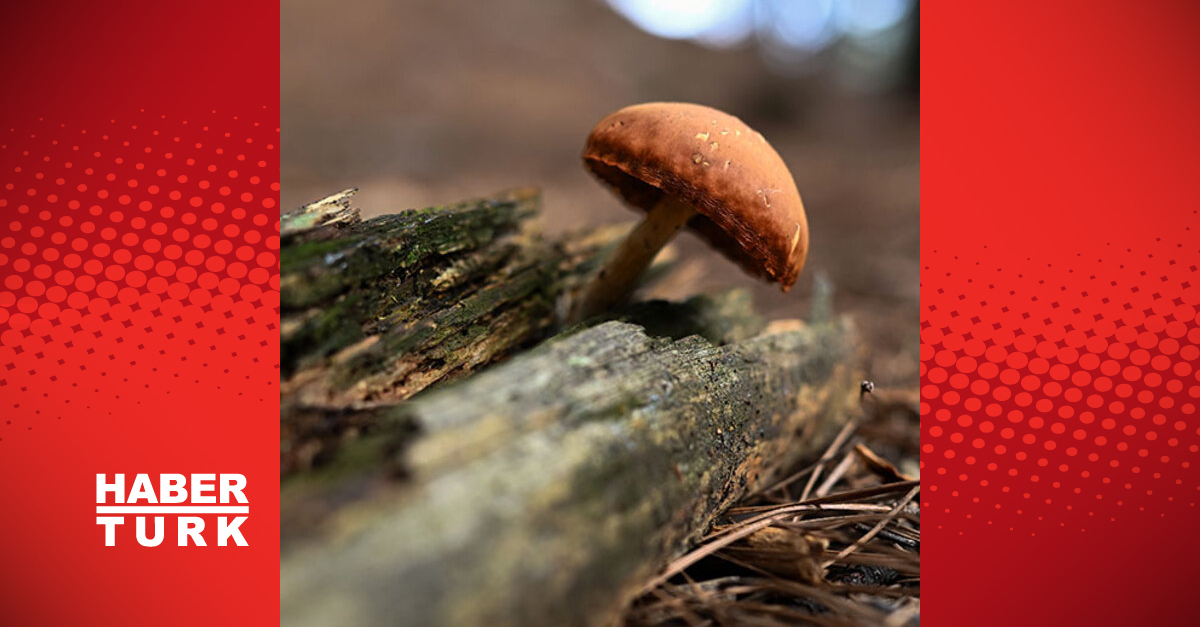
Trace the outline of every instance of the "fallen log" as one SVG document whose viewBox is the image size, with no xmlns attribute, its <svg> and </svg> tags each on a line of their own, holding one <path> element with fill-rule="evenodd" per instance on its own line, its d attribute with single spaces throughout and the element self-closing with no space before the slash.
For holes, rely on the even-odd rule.
<svg viewBox="0 0 1200 627">
<path fill-rule="evenodd" d="M 297 538 L 286 538 L 281 571 L 281 606 L 285 625 L 608 625 L 645 578 L 706 531 L 717 515 L 748 490 L 776 478 L 774 470 L 820 450 L 853 409 L 857 393 L 857 351 L 853 331 L 844 323 L 808 327 L 797 323 L 723 346 L 694 334 L 678 339 L 648 336 L 643 326 L 613 321 L 560 338 L 477 376 L 381 414 L 375 436 L 386 441 L 374 446 L 403 473 L 365 477 L 360 469 L 380 467 L 377 463 L 360 464 L 358 471 L 284 491 L 284 523 L 297 510 L 329 510 Z"/>
<path fill-rule="evenodd" d="M 485 361 L 517 344 L 533 339 L 553 323 L 554 302 L 564 282 L 560 276 L 574 270 L 566 250 L 526 232 L 523 225 L 538 212 L 539 196 L 535 190 L 520 190 L 456 205 L 404 212 L 361 221 L 348 208 L 351 190 L 305 207 L 283 218 L 284 245 L 281 251 L 282 365 L 284 377 L 291 380 L 289 394 L 307 404 L 342 407 L 365 402 L 402 400 L 453 370 L 471 370 L 472 360 Z M 490 318 L 494 325 L 476 324 Z"/>
<path fill-rule="evenodd" d="M 285 216 L 282 222 L 283 383 L 281 387 L 281 612 L 284 625 L 545 626 L 610 624 L 648 577 L 705 533 L 719 514 L 749 490 L 771 484 L 799 458 L 815 455 L 857 408 L 860 351 L 852 324 L 823 316 L 812 326 L 793 320 L 764 323 L 743 293 L 638 303 L 531 347 L 560 329 L 565 306 L 624 231 L 611 229 L 548 240 L 525 227 L 537 210 L 537 193 L 522 191 L 445 207 L 361 220 L 342 193 Z"/>
<path fill-rule="evenodd" d="M 618 226 L 571 234 L 550 240 L 529 225 L 539 212 L 540 196 L 536 190 L 522 189 L 452 205 L 410 211 L 363 220 L 351 205 L 352 189 L 303 207 L 282 217 L 281 279 L 282 467 L 283 475 L 309 467 L 334 454 L 342 438 L 354 436 L 365 408 L 397 403 L 435 384 L 454 380 L 550 336 L 560 328 L 565 296 L 578 289 L 629 227 Z"/>
</svg>

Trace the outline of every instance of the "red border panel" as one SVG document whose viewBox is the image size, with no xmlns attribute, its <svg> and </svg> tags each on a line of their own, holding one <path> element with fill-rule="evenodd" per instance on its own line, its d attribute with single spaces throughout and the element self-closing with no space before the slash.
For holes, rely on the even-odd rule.
<svg viewBox="0 0 1200 627">
<path fill-rule="evenodd" d="M 1200 7 L 1192 3 L 1020 2 L 1000 3 L 927 3 L 923 8 L 923 163 L 921 373 L 925 543 L 923 619 L 932 625 L 1188 624 L 1194 621 L 1185 601 L 1200 543 L 1188 530 L 1196 524 L 1200 491 L 1200 422 L 1195 411 L 1200 393 L 1200 238 L 1195 187 L 1200 142 L 1200 51 L 1194 35 L 1200 25 Z"/>
<path fill-rule="evenodd" d="M 0 58 L 5 59 L 0 116 L 0 499 L 5 513 L 0 519 L 0 610 L 6 624 L 270 624 L 278 621 L 278 174 L 278 3 L 170 3 L 141 1 L 118 3 L 63 2 L 7 3 L 0 10 Z M 215 546 L 215 516 L 207 517 L 209 547 L 176 547 L 175 516 L 166 517 L 166 539 L 156 548 L 140 547 L 134 538 L 134 517 L 127 516 L 114 547 L 104 547 L 104 528 L 96 524 L 97 473 L 151 474 L 232 473 L 245 474 L 250 513 L 241 530 L 250 546 Z"/>
</svg>

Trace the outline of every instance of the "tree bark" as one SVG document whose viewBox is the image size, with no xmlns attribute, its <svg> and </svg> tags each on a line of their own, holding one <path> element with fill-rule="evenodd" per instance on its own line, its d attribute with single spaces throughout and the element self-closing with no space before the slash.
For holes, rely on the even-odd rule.
<svg viewBox="0 0 1200 627">
<path fill-rule="evenodd" d="M 381 413 L 354 470 L 293 485 L 284 493 L 284 522 L 308 515 L 304 531 L 286 538 L 281 574 L 281 602 L 284 624 L 560 626 L 609 624 L 638 584 L 707 529 L 715 517 L 750 488 L 774 479 L 774 469 L 818 451 L 854 409 L 857 386 L 857 349 L 852 330 L 843 323 L 809 327 L 790 322 L 791 328 L 720 346 L 695 334 L 679 339 L 648 336 L 643 326 L 613 321 L 560 338 L 466 381 Z M 383 458 L 401 475 L 363 471 L 381 468 Z"/>
<path fill-rule="evenodd" d="M 540 196 L 536 190 L 522 189 L 483 199 L 361 220 L 350 202 L 354 189 L 339 193 L 283 216 L 282 222 L 281 276 L 282 463 L 284 475 L 333 455 L 340 439 L 358 426 L 348 412 L 399 402 L 437 383 L 454 380 L 550 336 L 561 327 L 568 295 L 578 290 L 629 228 L 622 225 L 547 239 L 529 225 L 539 212 Z"/>
<path fill-rule="evenodd" d="M 697 297 L 682 303 L 640 302 L 568 331 L 530 350 L 523 350 L 559 330 L 567 305 L 625 230 L 611 229 L 548 241 L 524 227 L 537 210 L 537 193 L 520 191 L 484 200 L 361 221 L 342 193 L 283 217 L 281 459 L 281 613 L 288 625 L 532 626 L 608 625 L 640 583 L 707 530 L 716 517 L 747 490 L 777 479 L 777 470 L 818 451 L 856 408 L 861 353 L 853 327 L 844 321 L 763 323 L 743 292 Z M 441 385 L 516 353 L 508 360 L 458 383 Z"/>
<path fill-rule="evenodd" d="M 393 362 L 392 356 L 452 361 L 440 374 L 469 364 L 456 362 L 454 357 L 480 354 L 470 349 L 488 328 L 472 325 L 495 313 L 516 341 L 529 339 L 552 320 L 554 291 L 539 289 L 551 282 L 562 255 L 552 255 L 551 245 L 523 231 L 523 224 L 537 213 L 539 198 L 535 191 L 523 190 L 448 207 L 408 211 L 360 222 L 346 220 L 298 231 L 287 228 L 296 221 L 316 222 L 325 210 L 341 215 L 343 202 L 320 201 L 284 219 L 285 244 L 281 252 L 282 366 L 285 376 L 303 383 L 303 395 L 308 403 L 344 406 L 357 401 L 400 400 L 423 388 L 421 380 L 405 386 L 404 365 Z M 388 390 L 377 389 L 368 380 L 390 370 Z M 493 347 L 507 335 L 490 333 Z"/>
</svg>

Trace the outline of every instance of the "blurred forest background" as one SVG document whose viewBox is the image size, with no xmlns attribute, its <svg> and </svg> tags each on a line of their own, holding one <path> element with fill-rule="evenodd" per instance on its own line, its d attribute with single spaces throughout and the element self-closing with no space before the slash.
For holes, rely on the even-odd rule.
<svg viewBox="0 0 1200 627">
<path fill-rule="evenodd" d="M 769 317 L 806 317 L 816 274 L 827 274 L 836 290 L 835 310 L 855 315 L 872 349 L 871 376 L 881 384 L 917 387 L 920 178 L 918 13 L 916 0 L 285 0 L 281 6 L 282 205 L 287 210 L 347 187 L 361 187 L 357 202 L 367 216 L 450 202 L 514 187 L 539 186 L 544 190 L 543 227 L 550 233 L 636 218 L 584 171 L 579 155 L 588 132 L 607 112 L 641 101 L 691 101 L 730 111 L 764 134 L 789 165 L 803 197 L 811 226 L 811 250 L 806 271 L 790 294 L 752 280 L 690 235 L 677 239 L 682 271 L 691 277 L 687 292 L 714 291 L 733 286 L 751 288 L 757 307 Z M 668 286 L 648 296 L 685 298 Z"/>
</svg>

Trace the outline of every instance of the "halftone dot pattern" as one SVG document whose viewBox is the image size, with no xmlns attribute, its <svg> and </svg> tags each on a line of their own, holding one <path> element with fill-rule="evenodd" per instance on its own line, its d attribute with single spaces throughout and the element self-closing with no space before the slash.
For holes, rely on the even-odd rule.
<svg viewBox="0 0 1200 627">
<path fill-rule="evenodd" d="M 1032 535 L 1053 529 L 1079 533 L 1134 516 L 1169 517 L 1200 502 L 1200 475 L 1193 466 L 1200 462 L 1200 289 L 1200 249 L 1189 226 L 1183 225 L 1150 241 L 1104 243 L 1100 253 L 1076 253 L 1075 263 L 1049 262 L 1030 255 L 1014 265 L 1010 255 L 982 245 L 973 256 L 934 252 L 923 259 L 923 300 L 920 347 L 923 507 L 935 516 L 930 520 L 967 534 L 977 526 L 1004 526 L 1003 531 Z"/>
<path fill-rule="evenodd" d="M 151 393 L 168 395 L 186 383 L 255 403 L 273 400 L 278 386 L 279 271 L 278 142 L 277 112 L 264 107 L 256 111 L 213 111 L 188 119 L 141 109 L 83 126 L 40 117 L 0 128 L 0 360 L 0 397 L 3 401 L 0 450 L 35 434 L 44 421 L 78 419 L 106 415 Z"/>
</svg>

